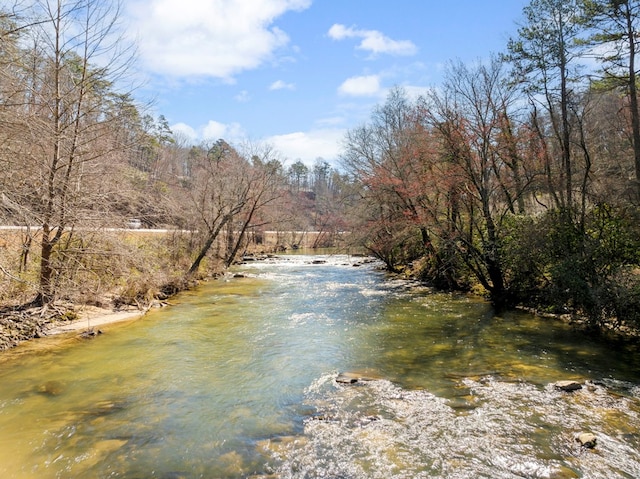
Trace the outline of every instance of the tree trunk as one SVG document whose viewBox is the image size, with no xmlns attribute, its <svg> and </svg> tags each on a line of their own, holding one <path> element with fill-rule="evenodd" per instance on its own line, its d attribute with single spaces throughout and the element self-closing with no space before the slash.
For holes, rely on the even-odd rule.
<svg viewBox="0 0 640 479">
<path fill-rule="evenodd" d="M 637 194 L 640 198 L 640 112 L 638 109 L 638 97 L 636 81 L 635 60 L 636 49 L 635 51 L 636 32 L 634 28 L 631 13 L 626 15 L 629 50 L 629 84 L 628 82 L 631 115 L 633 146 L 635 165 L 635 173 Z"/>
<path fill-rule="evenodd" d="M 220 232 L 231 219 L 234 215 L 226 215 L 215 229 L 209 233 L 207 240 L 200 250 L 198 255 L 187 272 L 187 276 L 191 276 L 197 272 L 203 259 L 204 259 L 214 242 L 219 236 Z"/>
<path fill-rule="evenodd" d="M 43 229 L 41 244 L 41 252 L 39 278 L 39 291 L 34 303 L 41 305 L 45 305 L 51 303 L 54 299 L 52 279 L 53 275 L 53 269 L 51 263 L 51 258 L 53 250 L 53 243 L 50 238 L 50 232 L 47 224 Z"/>
<path fill-rule="evenodd" d="M 226 268 L 230 267 L 233 263 L 242 243 L 243 240 L 250 221 L 250 218 L 244 222 L 240 232 L 239 233 L 234 245 L 229 254 L 225 262 Z"/>
</svg>

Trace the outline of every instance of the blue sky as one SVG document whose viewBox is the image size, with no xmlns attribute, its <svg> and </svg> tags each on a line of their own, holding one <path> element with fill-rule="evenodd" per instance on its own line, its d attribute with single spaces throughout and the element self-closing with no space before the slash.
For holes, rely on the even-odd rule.
<svg viewBox="0 0 640 479">
<path fill-rule="evenodd" d="M 444 66 L 450 61 L 474 62 L 504 50 L 509 37 L 515 35 L 526 0 L 394 0 L 128 0 L 125 12 L 130 32 L 136 34 L 139 54 L 137 65 L 146 83 L 137 93 L 140 100 L 154 99 L 153 111 L 166 117 L 173 130 L 194 142 L 222 138 L 233 143 L 247 141 L 268 143 L 279 152 L 281 160 L 289 164 L 299 159 L 311 166 L 318 156 L 335 165 L 346 130 L 366 122 L 374 106 L 383 102 L 389 89 L 399 84 L 413 94 L 438 85 Z"/>
</svg>

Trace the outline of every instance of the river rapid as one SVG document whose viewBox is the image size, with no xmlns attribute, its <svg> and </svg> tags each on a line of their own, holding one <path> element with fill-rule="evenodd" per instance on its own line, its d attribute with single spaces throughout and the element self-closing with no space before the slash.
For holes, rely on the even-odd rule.
<svg viewBox="0 0 640 479">
<path fill-rule="evenodd" d="M 305 478 L 357 479 L 362 478 L 640 478 L 640 352 L 626 344 L 607 344 L 578 332 L 565 323 L 515 311 L 496 313 L 489 304 L 475 297 L 438 293 L 419 285 L 386 277 L 373 262 L 345 255 L 286 255 L 235 267 L 234 273 L 176 297 L 170 307 L 152 311 L 140 320 L 107 327 L 104 334 L 87 341 L 73 336 L 45 338 L 3 354 L 0 358 L 0 478 L 167 478 Z M 594 433 L 598 441 L 594 449 L 582 448 L 574 439 L 581 431 Z M 584 388 L 568 394 L 553 387 L 554 381 L 579 380 Z M 351 384 L 338 382 L 344 372 L 361 379 Z"/>
</svg>

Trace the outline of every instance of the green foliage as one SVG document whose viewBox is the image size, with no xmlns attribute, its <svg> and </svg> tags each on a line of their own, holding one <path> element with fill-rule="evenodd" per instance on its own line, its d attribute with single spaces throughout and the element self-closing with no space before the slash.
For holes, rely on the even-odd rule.
<svg viewBox="0 0 640 479">
<path fill-rule="evenodd" d="M 447 291 L 468 291 L 472 289 L 474 285 L 474 277 L 473 273 L 462 259 L 458 251 L 453 244 L 448 243 L 440 245 L 436 250 L 427 253 L 418 261 L 416 261 L 416 274 L 421 280 L 434 287 Z"/>
<path fill-rule="evenodd" d="M 370 224 L 370 228 L 375 227 L 375 235 L 371 230 L 363 245 L 370 253 L 382 261 L 388 270 L 394 272 L 400 272 L 401 266 L 412 262 L 416 259 L 421 257 L 424 251 L 420 244 L 420 235 L 416 228 L 407 227 L 400 230 L 390 228 L 383 225 L 376 225 Z"/>
<path fill-rule="evenodd" d="M 617 326 L 624 324 L 633 326 L 636 328 L 640 328 L 640 276 L 637 271 L 629 269 L 623 269 L 614 276 L 608 279 L 602 286 L 599 292 L 601 311 L 600 321 L 611 321 Z"/>
<path fill-rule="evenodd" d="M 640 316 L 640 288 L 637 274 L 632 274 L 633 268 L 640 265 L 640 237 L 636 221 L 629 211 L 617 209 L 603 203 L 591 209 L 585 217 L 584 225 L 575 222 L 565 211 L 550 211 L 538 218 L 526 217 L 508 218 L 503 239 L 504 266 L 508 274 L 510 291 L 520 302 L 529 303 L 533 302 L 540 307 L 557 312 L 573 311 L 585 315 L 594 325 L 600 325 L 614 316 L 620 321 L 637 321 Z"/>
<path fill-rule="evenodd" d="M 545 237 L 541 235 L 539 221 L 530 216 L 520 215 L 509 215 L 503 222 L 501 244 L 502 262 L 506 273 L 507 289 L 516 302 L 524 302 L 536 298 L 540 289 L 544 287 L 547 283 L 544 273 L 544 255 L 546 254 Z"/>
</svg>

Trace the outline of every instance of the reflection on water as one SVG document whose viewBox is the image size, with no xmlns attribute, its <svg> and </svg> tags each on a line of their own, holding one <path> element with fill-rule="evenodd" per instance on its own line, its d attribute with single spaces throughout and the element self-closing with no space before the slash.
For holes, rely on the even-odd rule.
<svg viewBox="0 0 640 479">
<path fill-rule="evenodd" d="M 434 293 L 422 287 L 388 279 L 358 258 L 343 256 L 315 257 L 293 256 L 238 267 L 245 277 L 222 279 L 180 296 L 173 307 L 153 312 L 138 321 L 109 327 L 104 335 L 90 341 L 50 338 L 38 343 L 50 346 L 27 354 L 9 352 L 0 366 L 0 478 L 247 478 L 417 478 L 421 477 L 500 478 L 640 477 L 640 372 L 637 352 L 621 346 L 612 348 L 573 331 L 569 326 L 515 311 L 496 315 L 486 303 L 471 297 Z M 345 385 L 334 381 L 339 371 L 354 371 L 377 380 Z M 563 379 L 587 381 L 584 388 L 571 394 L 558 391 L 550 383 Z M 595 433 L 598 441 L 594 450 L 581 449 L 573 438 L 582 430 Z"/>
</svg>

